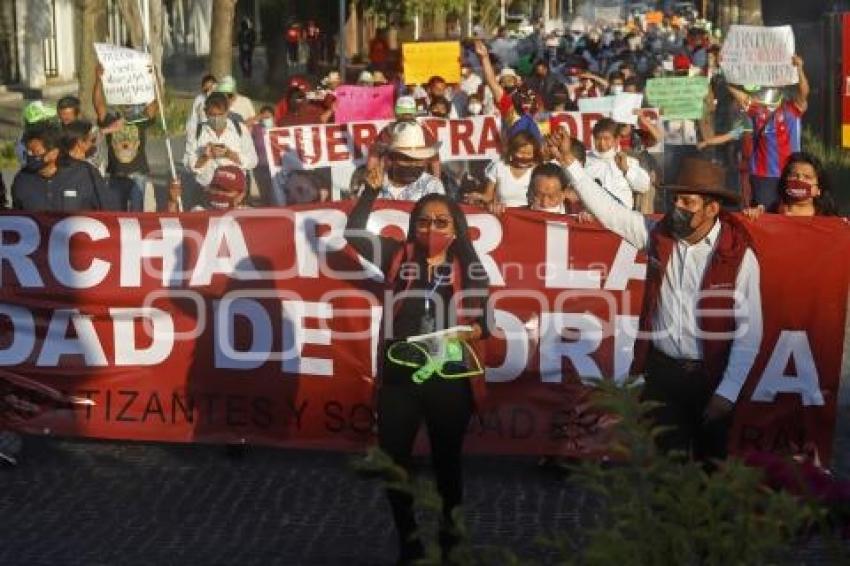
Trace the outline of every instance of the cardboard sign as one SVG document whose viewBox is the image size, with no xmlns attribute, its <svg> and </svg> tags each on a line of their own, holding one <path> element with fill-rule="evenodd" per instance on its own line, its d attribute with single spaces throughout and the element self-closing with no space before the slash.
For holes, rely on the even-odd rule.
<svg viewBox="0 0 850 566">
<path fill-rule="evenodd" d="M 394 115 L 394 86 L 388 85 L 375 87 L 343 85 L 337 88 L 334 92 L 337 102 L 334 117 L 336 123 L 346 123 L 354 121 L 392 119 Z"/>
<path fill-rule="evenodd" d="M 663 12 L 659 11 L 653 11 L 647 12 L 644 16 L 644 24 L 649 25 L 655 24 L 656 25 L 661 25 L 663 21 Z"/>
<path fill-rule="evenodd" d="M 614 96 L 605 96 L 601 97 L 593 97 L 581 98 L 577 100 L 579 111 L 583 113 L 596 112 L 610 115 L 614 106 Z"/>
<path fill-rule="evenodd" d="M 155 99 L 155 92 L 154 79 L 150 54 L 110 44 L 96 43 L 94 45 L 98 60 L 104 71 L 102 78 L 103 90 L 107 103 L 113 105 L 134 105 L 147 104 Z"/>
<path fill-rule="evenodd" d="M 460 66 L 461 52 L 460 43 L 455 41 L 445 42 L 426 42 L 406 43 L 402 44 L 403 68 L 405 84 L 421 84 L 426 82 L 433 76 L 440 76 L 448 83 L 459 83 L 461 79 L 460 72 Z"/>
<path fill-rule="evenodd" d="M 704 100 L 708 91 L 709 81 L 707 77 L 699 76 L 697 77 L 673 77 L 650 79 L 646 86 L 646 96 L 653 105 L 660 108 L 665 119 L 701 119 L 704 112 Z"/>
<path fill-rule="evenodd" d="M 791 26 L 768 27 L 732 25 L 724 42 L 721 53 L 721 66 L 727 81 L 732 84 L 770 86 L 784 86 L 799 83 L 799 76 L 797 70 L 792 63 L 792 58 L 795 53 L 795 39 Z"/>
<path fill-rule="evenodd" d="M 641 108 L 643 101 L 643 95 L 639 93 L 624 93 L 626 92 L 615 95 L 612 111 L 612 119 L 619 123 L 637 125 L 637 116 L 634 111 Z"/>
</svg>

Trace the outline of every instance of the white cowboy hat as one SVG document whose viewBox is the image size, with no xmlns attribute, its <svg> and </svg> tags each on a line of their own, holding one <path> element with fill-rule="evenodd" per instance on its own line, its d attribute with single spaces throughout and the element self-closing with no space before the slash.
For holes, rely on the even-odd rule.
<svg viewBox="0 0 850 566">
<path fill-rule="evenodd" d="M 391 140 L 388 151 L 401 154 L 412 159 L 419 160 L 429 159 L 438 154 L 439 143 L 428 145 L 423 127 L 419 124 L 414 122 L 399 122 L 392 126 L 391 135 Z"/>
<path fill-rule="evenodd" d="M 505 78 L 512 77 L 516 79 L 520 78 L 516 71 L 510 67 L 503 67 L 498 76 L 498 80 L 500 81 Z"/>
<path fill-rule="evenodd" d="M 340 73 L 337 71 L 330 71 L 328 74 L 321 82 L 323 85 L 327 85 L 331 83 L 341 83 L 342 81 Z"/>
</svg>

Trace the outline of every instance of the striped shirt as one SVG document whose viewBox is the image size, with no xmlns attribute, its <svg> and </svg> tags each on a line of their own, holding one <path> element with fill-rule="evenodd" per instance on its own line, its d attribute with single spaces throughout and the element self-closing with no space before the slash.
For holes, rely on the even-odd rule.
<svg viewBox="0 0 850 566">
<path fill-rule="evenodd" d="M 753 176 L 772 178 L 779 178 L 783 167 L 791 154 L 801 150 L 802 116 L 803 112 L 794 101 L 785 101 L 773 112 L 763 105 L 754 103 L 746 110 L 753 124 L 753 141 L 754 149 L 750 161 L 750 172 Z"/>
</svg>

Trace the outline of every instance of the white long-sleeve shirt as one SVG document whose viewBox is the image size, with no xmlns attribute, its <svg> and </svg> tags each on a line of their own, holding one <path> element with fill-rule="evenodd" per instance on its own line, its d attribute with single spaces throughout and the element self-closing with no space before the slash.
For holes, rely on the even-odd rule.
<svg viewBox="0 0 850 566">
<path fill-rule="evenodd" d="M 614 158 L 603 158 L 590 151 L 587 156 L 586 169 L 589 176 L 593 179 L 598 181 L 602 188 L 597 187 L 597 190 L 607 191 L 612 198 L 626 208 L 630 210 L 634 208 L 633 192 L 644 193 L 649 190 L 651 181 L 648 173 L 640 166 L 638 161 L 631 157 L 627 157 L 628 168 L 625 175 L 617 165 Z"/>
<path fill-rule="evenodd" d="M 207 124 L 203 124 L 199 136 L 195 137 L 194 132 L 186 137 L 186 149 L 184 157 L 184 165 L 194 174 L 196 179 L 201 186 L 208 186 L 211 181 L 215 171 L 220 166 L 235 165 L 247 171 L 257 167 L 258 159 L 252 136 L 248 128 L 244 123 L 240 123 L 241 135 L 233 119 L 228 118 L 226 127 L 220 136 Z M 226 158 L 210 159 L 201 167 L 197 167 L 197 163 L 208 143 L 222 144 L 239 155 L 240 164 Z"/>
<path fill-rule="evenodd" d="M 722 225 L 718 220 L 706 237 L 693 245 L 679 239 L 666 267 L 661 287 L 659 305 L 652 322 L 652 344 L 660 351 L 673 358 L 699 360 L 703 358 L 703 353 L 697 316 L 697 306 L 705 273 L 720 236 Z M 735 403 L 756 358 L 762 340 L 763 326 L 760 286 L 760 268 L 756 257 L 751 249 L 747 249 L 738 272 L 734 288 L 735 319 L 737 328 L 724 374 L 715 393 Z M 650 233 L 656 221 L 619 205 L 598 188 L 595 182 L 578 162 L 573 162 L 566 170 L 586 209 L 606 227 L 639 249 L 647 248 Z"/>
</svg>

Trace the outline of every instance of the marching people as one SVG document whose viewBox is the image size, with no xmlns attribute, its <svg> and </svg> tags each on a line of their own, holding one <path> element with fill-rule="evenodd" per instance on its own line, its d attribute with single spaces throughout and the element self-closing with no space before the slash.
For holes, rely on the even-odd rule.
<svg viewBox="0 0 850 566">
<path fill-rule="evenodd" d="M 631 211 L 634 207 L 634 193 L 646 193 L 650 188 L 650 180 L 649 175 L 640 165 L 637 159 L 629 156 L 619 148 L 618 139 L 618 124 L 609 118 L 603 118 L 596 123 L 593 128 L 593 137 L 594 147 L 589 153 L 585 167 L 588 175 L 597 183 L 598 189 L 605 193 L 616 203 Z"/>
<path fill-rule="evenodd" d="M 816 216 L 834 216 L 838 214 L 837 208 L 830 188 L 829 181 L 821 161 L 815 156 L 805 152 L 798 152 L 791 154 L 781 174 L 777 189 L 779 191 L 777 205 L 769 211 L 761 204 L 743 210 L 744 214 L 753 219 L 757 218 L 766 211 L 791 216 L 811 217 Z"/>
<path fill-rule="evenodd" d="M 570 153 L 568 136 L 560 136 L 558 157 L 587 210 L 609 229 L 639 249 L 646 249 L 650 256 L 632 373 L 645 375 L 643 398 L 663 404 L 651 412 L 656 425 L 671 427 L 657 438 L 661 451 L 683 453 L 706 463 L 726 457 L 728 432 L 735 403 L 758 352 L 762 337 L 762 320 L 759 264 L 740 221 L 723 210 L 723 205 L 738 204 L 738 195 L 723 187 L 724 171 L 712 162 L 691 158 L 683 163 L 677 183 L 666 188 L 675 195 L 674 208 L 658 222 L 618 204 L 604 194 Z M 710 308 L 716 313 L 712 318 L 698 317 L 700 310 Z"/>
<path fill-rule="evenodd" d="M 121 107 L 117 112 L 109 113 L 102 82 L 103 68 L 98 64 L 92 97 L 98 124 L 106 132 L 107 156 L 107 171 L 109 175 L 110 191 L 120 196 L 121 209 L 139 213 L 144 210 L 145 193 L 149 183 L 149 167 L 147 153 L 147 132 L 159 110 L 158 104 L 155 100 L 144 106 Z M 152 67 L 149 72 L 153 74 Z"/>
<path fill-rule="evenodd" d="M 532 170 L 542 162 L 541 146 L 536 139 L 526 132 L 519 132 L 510 138 L 505 147 L 503 157 L 491 163 L 485 171 L 487 181 L 483 194 L 486 203 L 500 203 L 507 207 L 523 207 L 528 205 L 528 193 Z"/>
<path fill-rule="evenodd" d="M 753 151 L 750 160 L 750 183 L 752 187 L 753 204 L 770 208 L 776 206 L 779 198 L 778 184 L 781 173 L 788 156 L 801 150 L 802 118 L 808 107 L 808 99 L 810 88 L 805 72 L 802 58 L 796 55 L 791 59 L 799 77 L 799 83 L 792 99 L 785 99 L 782 89 L 776 88 L 765 88 L 757 89 L 757 94 L 752 96 L 746 92 L 731 85 L 728 86 L 729 91 L 741 107 L 745 109 L 752 122 L 753 140 Z"/>
<path fill-rule="evenodd" d="M 62 150 L 63 132 L 57 124 L 47 123 L 39 127 L 30 129 L 25 133 L 24 142 L 27 154 L 27 162 L 16 175 L 11 187 L 12 209 L 33 212 L 68 212 L 106 210 L 110 208 L 111 201 L 108 196 L 107 186 L 96 169 L 88 163 L 82 160 L 68 157 Z M 79 150 L 75 142 L 72 149 Z"/>
<path fill-rule="evenodd" d="M 438 143 L 429 141 L 424 127 L 415 122 L 400 121 L 391 126 L 391 140 L 385 151 L 376 159 L 377 163 L 372 167 L 372 171 L 381 171 L 382 179 L 378 196 L 383 199 L 417 201 L 427 194 L 434 193 L 445 194 L 445 190 L 439 178 L 427 172 L 425 167 L 438 155 Z M 366 186 L 365 182 L 360 189 L 361 194 Z"/>
<path fill-rule="evenodd" d="M 482 398 L 483 369 L 480 355 L 476 351 L 476 341 L 487 337 L 489 326 L 484 306 L 489 282 L 469 237 L 466 218 L 455 202 L 440 194 L 427 194 L 412 209 L 406 242 L 366 233 L 366 225 L 374 203 L 386 190 L 386 180 L 379 166 L 368 171 L 364 189 L 348 220 L 345 235 L 348 242 L 357 252 L 382 270 L 390 294 L 384 304 L 387 324 L 379 349 L 380 368 L 377 404 L 378 446 L 409 474 L 414 440 L 423 421 L 427 427 L 437 488 L 442 500 L 442 518 L 439 537 L 443 560 L 448 561 L 460 538 L 456 528 L 454 511 L 462 504 L 463 483 L 461 458 L 465 433 L 476 402 Z M 425 547 L 418 533 L 411 495 L 388 487 L 387 492 L 398 536 L 398 564 L 412 564 L 425 557 Z M 408 342 L 408 338 L 439 332 L 449 331 L 428 341 Z M 412 126 L 405 123 L 405 132 Z"/>
<path fill-rule="evenodd" d="M 191 175 L 196 187 L 209 187 L 216 172 L 221 166 L 235 166 L 246 172 L 254 169 L 257 165 L 258 159 L 251 133 L 246 125 L 228 113 L 229 101 L 225 94 L 220 92 L 214 92 L 207 99 L 205 106 L 206 122 L 200 126 L 196 136 L 187 137 L 184 159 L 184 164 Z M 190 193 L 190 206 L 196 196 Z"/>
</svg>

